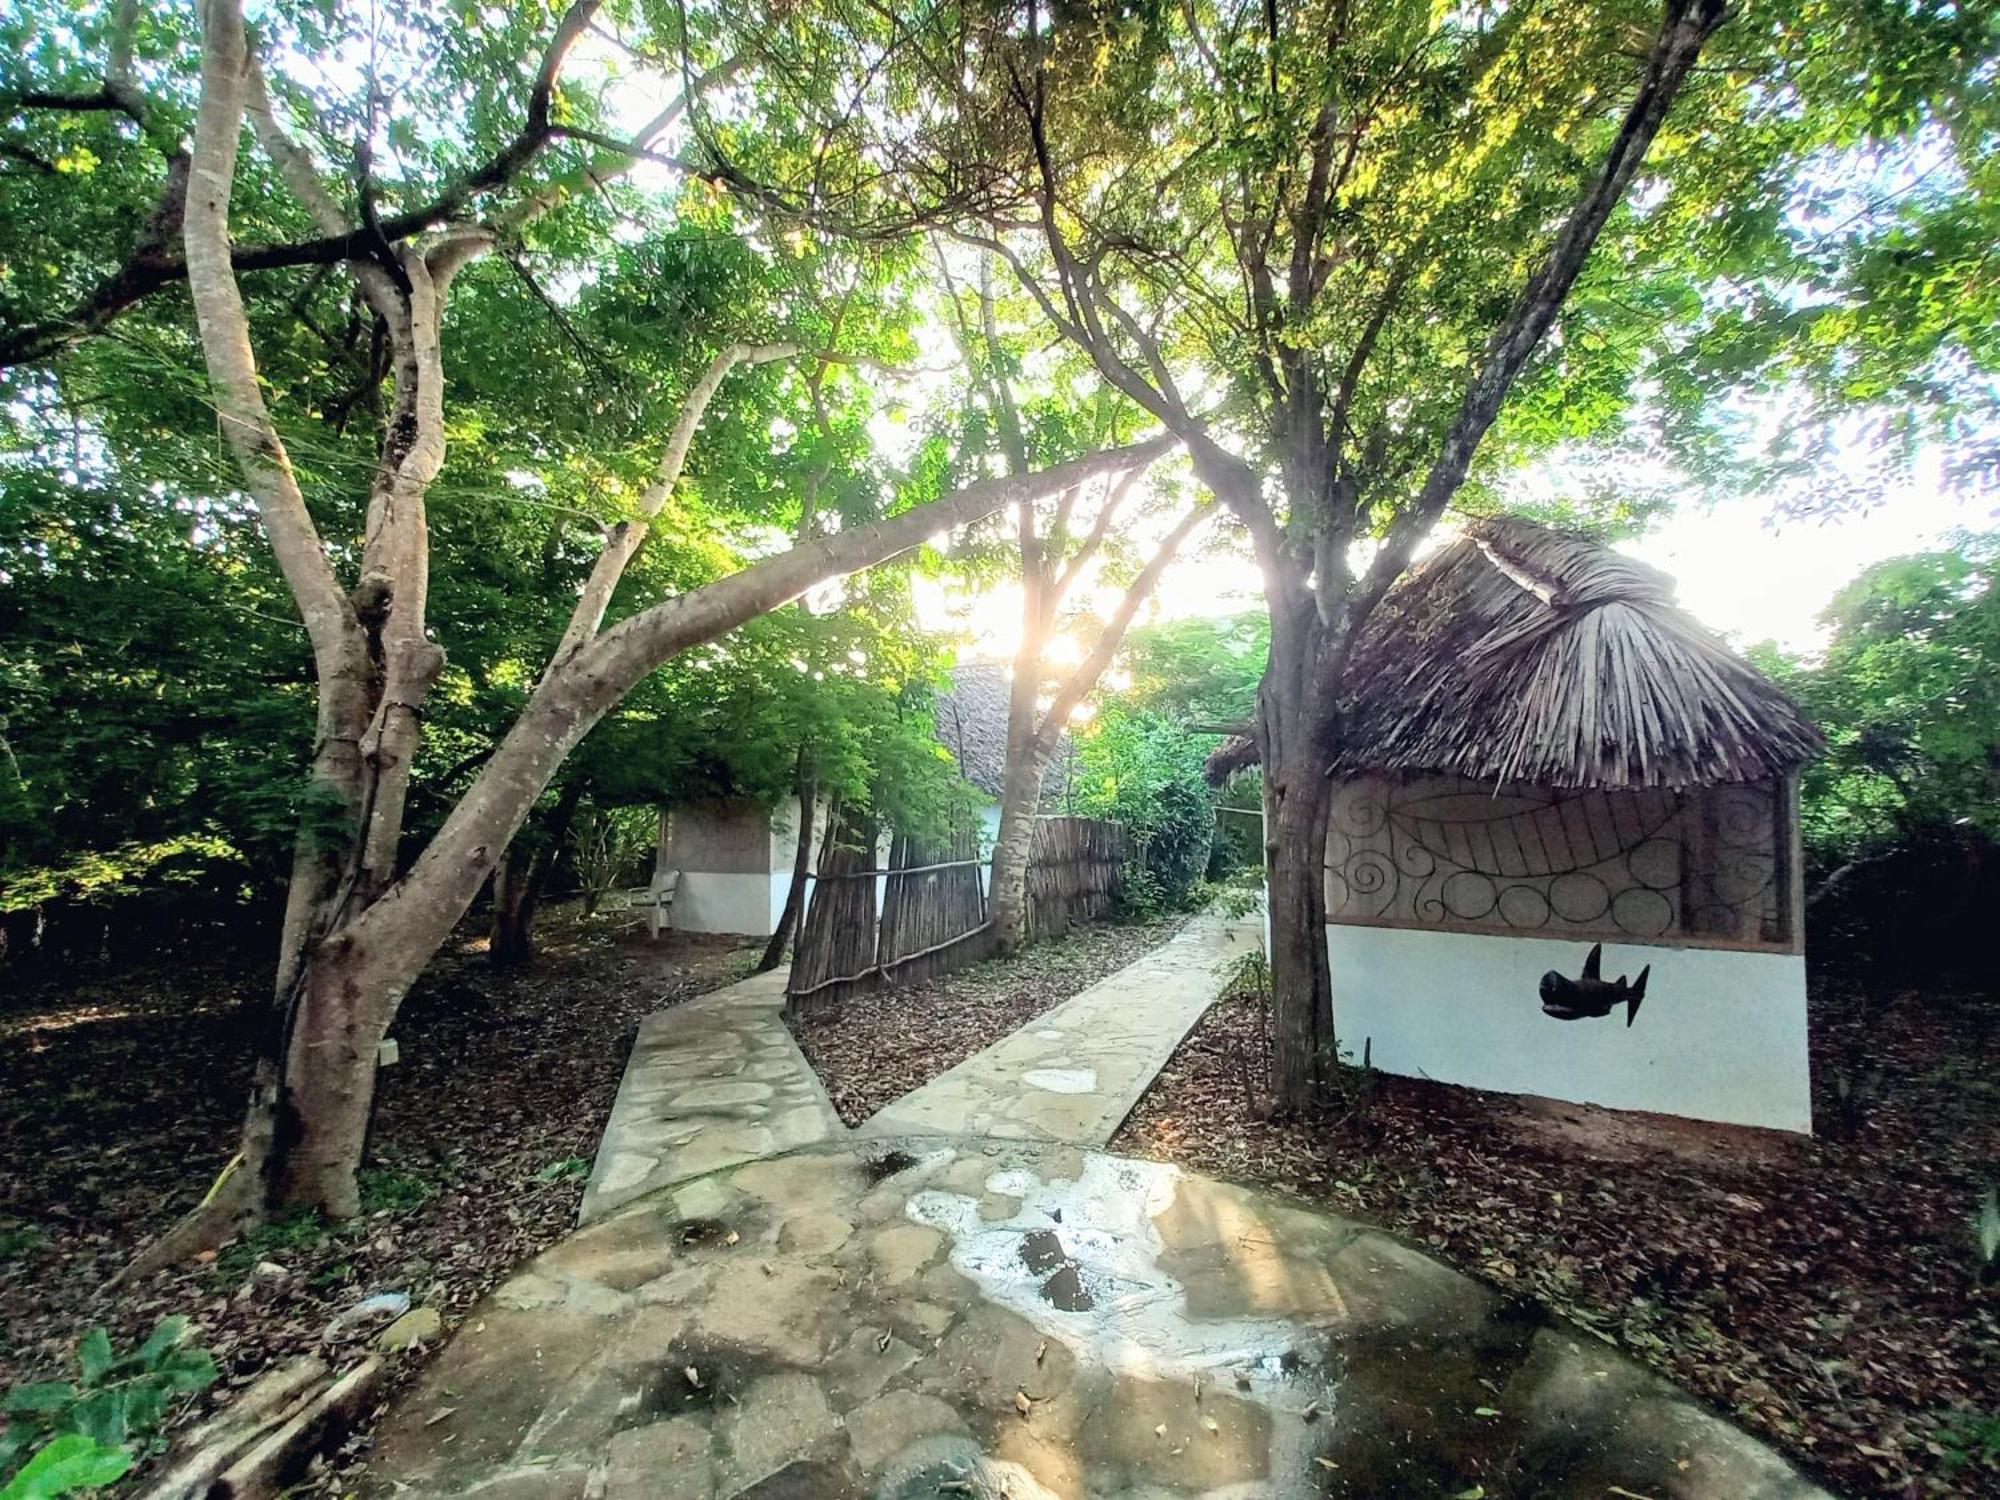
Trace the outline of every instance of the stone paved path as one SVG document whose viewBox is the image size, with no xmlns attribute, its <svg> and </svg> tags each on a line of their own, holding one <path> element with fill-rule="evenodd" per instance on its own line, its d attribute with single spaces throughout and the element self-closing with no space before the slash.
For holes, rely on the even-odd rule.
<svg viewBox="0 0 2000 1500">
<path fill-rule="evenodd" d="M 865 1140 L 846 1134 L 779 1018 L 784 975 L 763 975 L 645 1021 L 584 1201 L 585 1225 L 482 1300 L 382 1422 L 364 1494 L 407 1500 L 1308 1500 L 1319 1496 L 1653 1497 L 1662 1500 L 1825 1500 L 1776 1454 L 1606 1347 L 1370 1228 L 1273 1196 L 1075 1145 L 1106 1139 L 1217 988 L 1217 971 L 1255 939 L 1201 918 L 1171 942 L 899 1104 L 909 1135 Z"/>
<path fill-rule="evenodd" d="M 397 1400 L 377 1438 L 368 1491 L 409 1500 L 1098 1500 L 1306 1500 L 1315 1496 L 1809 1500 L 1820 1494 L 1773 1453 L 1613 1351 L 1363 1225 L 1163 1165 L 1031 1142 L 931 1141 L 831 1145 L 714 1172 L 616 1211 L 528 1264 L 469 1314 L 453 1342 Z"/>
<path fill-rule="evenodd" d="M 885 1108 L 859 1127 L 868 1136 L 938 1135 L 1027 1139 L 1096 1147 L 1107 1144 L 1192 1025 L 1218 996 L 1226 968 L 1257 946 L 1260 928 L 1255 918 L 1235 922 L 1209 912 L 1192 919 L 1174 938 Z"/>
<path fill-rule="evenodd" d="M 845 1135 L 823 1087 L 780 1018 L 788 969 L 781 967 L 643 1019 L 581 1204 L 579 1222 L 588 1223 L 654 1189 L 707 1172 Z"/>
</svg>

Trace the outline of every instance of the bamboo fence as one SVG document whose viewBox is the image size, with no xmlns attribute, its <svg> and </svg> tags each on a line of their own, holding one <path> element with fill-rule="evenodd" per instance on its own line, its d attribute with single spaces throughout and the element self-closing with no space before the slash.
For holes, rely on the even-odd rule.
<svg viewBox="0 0 2000 1500">
<path fill-rule="evenodd" d="M 875 902 L 877 828 L 873 817 L 862 810 L 843 808 L 829 819 L 808 904 L 798 933 L 787 988 L 788 1003 L 800 1010 L 818 1010 L 873 987 L 876 913 Z"/>
<path fill-rule="evenodd" d="M 976 833 L 969 828 L 938 842 L 900 835 L 892 846 L 890 872 L 886 882 L 877 943 L 877 965 L 882 977 L 894 982 L 913 983 L 956 967 L 954 949 L 966 945 L 962 940 L 985 928 L 987 916 Z"/>
<path fill-rule="evenodd" d="M 940 841 L 900 834 L 893 839 L 887 869 L 877 870 L 872 826 L 842 818 L 830 830 L 797 942 L 786 996 L 795 1012 L 816 1012 L 886 984 L 911 983 L 956 969 L 987 954 L 988 920 L 975 832 L 967 828 Z M 1077 817 L 1043 817 L 1035 825 L 1027 880 L 1029 941 L 1066 932 L 1073 923 L 1108 916 L 1116 897 L 1128 843 L 1121 824 Z M 879 920 L 874 900 L 878 880 L 884 887 Z"/>
<path fill-rule="evenodd" d="M 1120 885 L 1128 847 L 1125 827 L 1109 820 L 1064 816 L 1038 818 L 1033 831 L 1027 877 L 1027 922 L 1029 942 L 1063 935 L 1074 922 L 1102 919 L 1110 915 Z"/>
</svg>

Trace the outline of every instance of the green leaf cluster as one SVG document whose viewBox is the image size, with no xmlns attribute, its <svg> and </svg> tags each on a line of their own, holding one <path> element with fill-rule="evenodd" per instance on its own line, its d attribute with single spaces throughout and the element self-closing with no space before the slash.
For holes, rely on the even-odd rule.
<svg viewBox="0 0 2000 1500">
<path fill-rule="evenodd" d="M 1126 826 L 1131 851 L 1123 900 L 1140 915 L 1184 908 L 1207 873 L 1215 828 L 1214 796 L 1203 777 L 1203 765 L 1210 742 L 1163 715 L 1113 704 L 1101 711 L 1078 737 L 1069 794 L 1078 812 L 1114 820 Z"/>
<path fill-rule="evenodd" d="M 1946 550 L 1889 559 L 1871 566 L 1840 591 L 1822 618 L 1833 632 L 1821 660 L 1811 665 L 1787 659 L 1767 647 L 1758 651 L 1762 664 L 1777 674 L 1827 736 L 1828 751 L 1802 773 L 1804 832 L 1819 864 L 1834 863 L 1964 826 L 2000 839 L 2000 586 L 2000 533 L 1963 534 Z"/>
<path fill-rule="evenodd" d="M 0 1403 L 7 1424 L 0 1434 L 0 1476 L 14 1474 L 0 1494 L 12 1500 L 59 1495 L 112 1482 L 127 1470 L 135 1453 L 159 1444 L 163 1425 L 173 1398 L 202 1390 L 214 1381 L 218 1372 L 208 1352 L 188 1344 L 188 1319 L 177 1315 L 164 1319 L 147 1339 L 129 1353 L 118 1356 L 105 1329 L 94 1327 L 77 1344 L 77 1379 L 17 1384 Z"/>
</svg>

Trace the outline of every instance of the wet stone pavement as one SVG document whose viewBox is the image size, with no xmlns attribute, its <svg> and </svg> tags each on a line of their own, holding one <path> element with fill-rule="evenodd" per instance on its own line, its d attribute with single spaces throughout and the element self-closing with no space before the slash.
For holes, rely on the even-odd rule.
<svg viewBox="0 0 2000 1500">
<path fill-rule="evenodd" d="M 725 1163 L 615 1209 L 522 1269 L 478 1307 L 383 1424 L 371 1478 L 373 1493 L 511 1500 L 1194 1500 L 1308 1496 L 1500 1496 L 1803 1497 L 1819 1494 L 1767 1449 L 1615 1354 L 1370 1228 L 1172 1168 L 1058 1144 L 919 1138 L 832 1142 L 761 1160 Z"/>
<path fill-rule="evenodd" d="M 820 1083 L 781 1019 L 788 968 L 778 968 L 643 1019 L 583 1199 L 578 1218 L 586 1225 L 616 1207 L 663 1186 L 722 1167 L 844 1136 L 845 1130 Z"/>
<path fill-rule="evenodd" d="M 1108 1143 L 1185 1035 L 1216 999 L 1231 965 L 1260 946 L 1261 923 L 1254 917 L 1232 921 L 1212 911 L 1191 918 L 1173 938 L 922 1086 L 887 1105 L 858 1128 L 863 1135 L 885 1137 L 921 1134 L 1038 1140 L 1100 1146 Z"/>
</svg>

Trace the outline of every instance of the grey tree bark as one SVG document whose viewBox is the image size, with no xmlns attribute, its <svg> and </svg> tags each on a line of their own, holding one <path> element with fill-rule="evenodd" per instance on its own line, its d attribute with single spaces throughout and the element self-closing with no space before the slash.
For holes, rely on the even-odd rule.
<svg viewBox="0 0 2000 1500">
<path fill-rule="evenodd" d="M 1151 462 L 1170 445 L 1165 438 L 1005 480 L 982 481 L 883 521 L 810 542 L 603 628 L 604 609 L 651 520 L 672 490 L 707 401 L 734 364 L 792 354 L 787 346 L 736 346 L 718 355 L 677 421 L 637 517 L 611 536 L 526 707 L 408 872 L 395 865 L 423 700 L 444 660 L 423 619 L 430 563 L 423 499 L 444 458 L 441 311 L 453 274 L 493 243 L 488 229 L 454 226 L 398 250 L 400 278 L 367 261 L 355 275 L 389 328 L 395 352 L 395 400 L 369 505 L 358 583 L 344 590 L 314 527 L 280 436 L 264 404 L 229 240 L 229 204 L 245 114 L 286 179 L 331 235 L 343 221 L 331 195 L 275 123 L 245 36 L 240 0 L 204 0 L 202 81 L 183 234 L 190 293 L 221 424 L 308 631 L 320 686 L 315 781 L 346 815 L 352 833 L 342 849 L 302 842 L 272 1009 L 237 1158 L 195 1215 L 155 1245 L 127 1273 L 213 1243 L 279 1201 L 314 1206 L 339 1219 L 358 1210 L 356 1178 L 373 1097 L 377 1051 L 403 997 L 488 878 L 567 754 L 629 690 L 671 656 L 797 597 L 819 581 L 884 561 L 935 534 L 1064 487 Z M 559 33 L 573 40 L 589 7 L 572 6 Z M 559 49 L 537 82 L 541 109 Z"/>
</svg>

